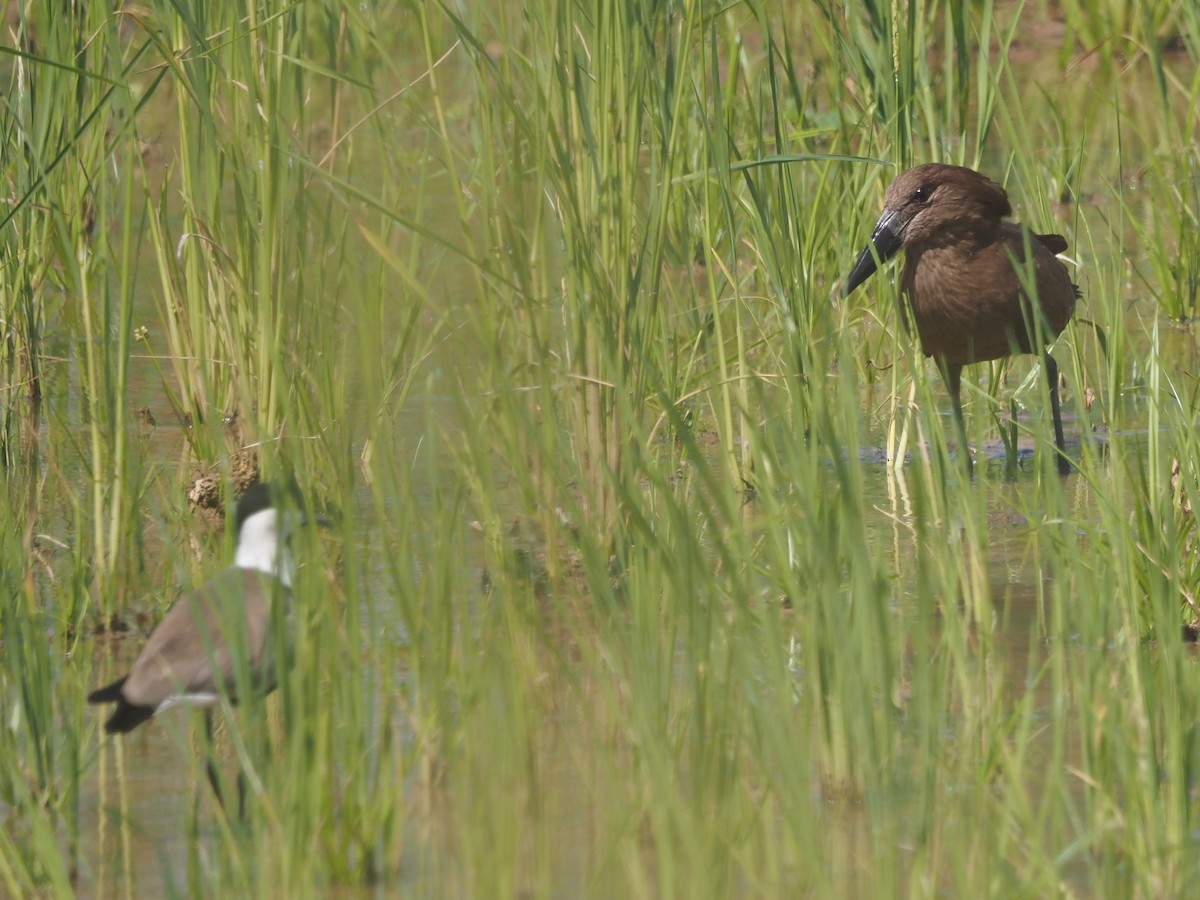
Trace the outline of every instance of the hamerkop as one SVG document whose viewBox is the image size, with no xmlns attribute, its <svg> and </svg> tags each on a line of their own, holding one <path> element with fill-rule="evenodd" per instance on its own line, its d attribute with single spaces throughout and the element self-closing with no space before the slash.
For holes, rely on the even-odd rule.
<svg viewBox="0 0 1200 900">
<path fill-rule="evenodd" d="M 1043 353 L 1050 395 L 1060 474 L 1068 474 L 1071 467 L 1065 452 L 1058 387 L 1058 367 L 1043 345 L 1062 333 L 1073 313 L 1078 293 L 1064 264 L 1054 256 L 1066 250 L 1068 242 L 1060 235 L 1037 235 L 1022 225 L 1003 220 L 1013 213 L 1005 190 L 980 173 L 965 167 L 927 163 L 900 173 L 886 190 L 884 210 L 846 282 L 847 295 L 874 273 L 878 264 L 905 250 L 905 260 L 900 283 L 925 354 L 936 359 L 946 383 L 964 448 L 966 443 L 960 392 L 962 367 L 1022 353 Z M 1030 303 L 1029 286 L 1036 286 L 1036 303 Z M 910 322 L 907 308 L 903 315 L 906 327 Z"/>
</svg>

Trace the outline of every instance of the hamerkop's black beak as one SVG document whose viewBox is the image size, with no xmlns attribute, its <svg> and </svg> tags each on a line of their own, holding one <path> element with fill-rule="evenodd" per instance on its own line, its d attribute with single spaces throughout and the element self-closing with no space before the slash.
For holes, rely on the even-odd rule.
<svg viewBox="0 0 1200 900">
<path fill-rule="evenodd" d="M 885 262 L 896 254 L 902 247 L 902 230 L 899 226 L 896 211 L 885 210 L 872 232 L 870 242 L 860 253 L 846 282 L 845 294 L 849 295 L 855 288 L 865 281 L 876 271 L 878 263 Z"/>
</svg>

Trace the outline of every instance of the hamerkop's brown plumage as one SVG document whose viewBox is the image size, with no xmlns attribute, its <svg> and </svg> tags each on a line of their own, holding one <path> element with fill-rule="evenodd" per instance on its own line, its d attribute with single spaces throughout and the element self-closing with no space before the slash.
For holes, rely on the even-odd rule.
<svg viewBox="0 0 1200 900">
<path fill-rule="evenodd" d="M 960 391 L 963 366 L 993 360 L 1020 353 L 1044 353 L 1061 474 L 1071 471 L 1065 452 L 1058 391 L 1058 369 L 1043 344 L 1059 336 L 1072 316 L 1078 294 L 1063 263 L 1054 256 L 1068 247 L 1061 235 L 1037 235 L 1021 225 L 1003 220 L 1013 213 L 1005 190 L 981 174 L 968 168 L 939 164 L 924 164 L 900 173 L 886 190 L 884 210 L 873 231 L 870 244 L 860 253 L 846 282 L 847 295 L 868 278 L 878 266 L 903 248 L 906 258 L 900 281 L 924 352 L 938 361 L 952 399 L 955 416 L 965 444 Z M 1035 283 L 1037 304 L 1030 303 L 1026 288 Z M 1040 309 L 1040 328 L 1034 314 Z"/>
</svg>

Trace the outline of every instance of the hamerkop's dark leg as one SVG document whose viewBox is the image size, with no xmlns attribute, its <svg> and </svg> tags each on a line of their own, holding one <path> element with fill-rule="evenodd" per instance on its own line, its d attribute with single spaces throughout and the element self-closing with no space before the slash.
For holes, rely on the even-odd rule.
<svg viewBox="0 0 1200 900">
<path fill-rule="evenodd" d="M 1071 463 L 1065 452 L 1065 444 L 1064 433 L 1061 418 L 1061 409 L 1059 395 L 1059 373 L 1057 363 L 1050 354 L 1046 353 L 1043 358 L 1049 385 L 1049 389 L 1056 445 L 1058 452 L 1057 464 L 1059 475 L 1069 475 L 1072 468 Z"/>
<path fill-rule="evenodd" d="M 939 365 L 952 402 L 952 407 L 958 438 L 960 442 L 960 451 L 966 462 L 968 472 L 973 471 L 973 462 L 968 445 L 961 399 L 961 377 L 963 366 L 950 364 L 943 362 Z"/>
</svg>

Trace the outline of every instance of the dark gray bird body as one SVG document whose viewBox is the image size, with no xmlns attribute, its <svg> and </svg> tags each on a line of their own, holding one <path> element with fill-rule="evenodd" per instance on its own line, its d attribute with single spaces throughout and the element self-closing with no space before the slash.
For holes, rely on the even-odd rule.
<svg viewBox="0 0 1200 900">
<path fill-rule="evenodd" d="M 211 707 L 223 693 L 236 701 L 238 655 L 242 657 L 253 689 L 268 692 L 276 686 L 269 631 L 272 602 L 288 602 L 288 590 L 275 576 L 255 570 L 230 567 L 198 589 L 181 597 L 158 625 L 127 676 L 88 695 L 91 703 L 115 702 L 118 706 L 106 724 L 107 732 L 127 732 L 160 711 L 182 704 Z"/>
</svg>

